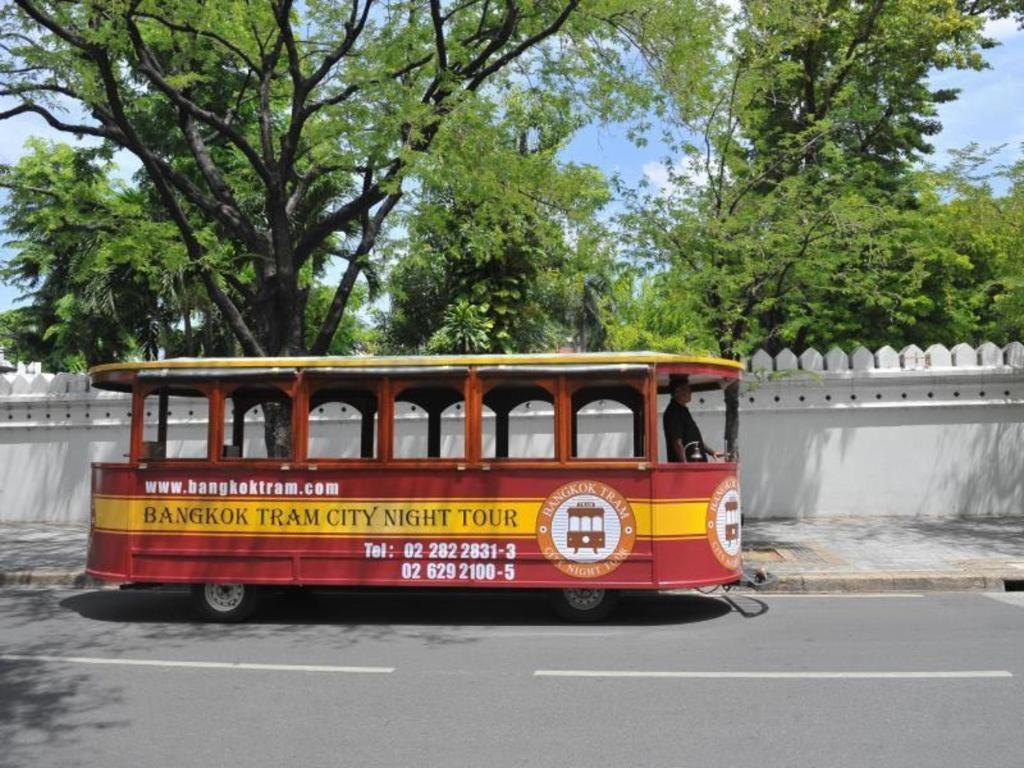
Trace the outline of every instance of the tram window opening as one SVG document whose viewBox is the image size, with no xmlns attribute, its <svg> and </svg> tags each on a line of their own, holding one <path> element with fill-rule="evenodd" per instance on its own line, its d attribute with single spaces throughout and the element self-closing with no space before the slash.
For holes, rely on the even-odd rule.
<svg viewBox="0 0 1024 768">
<path fill-rule="evenodd" d="M 578 390 L 572 397 L 573 418 L 572 423 L 572 458 L 591 459 L 617 459 L 640 458 L 645 456 L 644 435 L 644 396 L 632 386 L 589 386 Z"/>
<path fill-rule="evenodd" d="M 371 389 L 331 388 L 318 389 L 310 394 L 308 424 L 308 459 L 367 459 L 377 457 L 377 443 L 378 402 L 376 392 Z"/>
<path fill-rule="evenodd" d="M 245 386 L 234 389 L 224 398 L 224 444 L 221 455 L 225 458 L 264 459 L 269 458 L 290 458 L 292 454 L 291 436 L 292 432 L 291 398 L 280 389 L 270 386 Z"/>
<path fill-rule="evenodd" d="M 162 387 L 145 395 L 142 408 L 143 430 L 141 458 L 148 460 L 171 459 L 205 459 L 208 455 L 208 398 L 204 393 L 194 389 L 175 387 Z"/>
<path fill-rule="evenodd" d="M 482 444 L 482 457 L 486 459 L 504 458 L 523 459 L 553 459 L 555 455 L 555 419 L 554 400 L 551 394 L 541 386 L 496 386 L 483 396 Z"/>
<path fill-rule="evenodd" d="M 424 458 L 464 458 L 465 452 L 466 408 L 461 382 L 458 386 L 451 384 L 429 385 L 409 387 L 400 391 L 394 401 L 393 442 L 393 457 L 397 459 Z"/>
<path fill-rule="evenodd" d="M 692 399 L 688 408 L 699 430 L 704 443 L 715 450 L 724 450 L 723 441 L 725 422 L 724 407 L 724 395 L 717 382 L 696 382 L 691 376 L 691 389 L 702 392 L 706 405 L 693 407 L 696 397 Z M 671 394 L 667 392 L 668 386 L 667 382 L 664 386 L 660 386 L 657 404 L 657 437 L 658 463 L 669 462 L 667 443 L 664 428 L 664 413 L 671 400 Z M 723 399 L 718 401 L 721 405 L 716 409 L 716 390 Z M 679 466 L 674 462 L 672 466 Z"/>
</svg>

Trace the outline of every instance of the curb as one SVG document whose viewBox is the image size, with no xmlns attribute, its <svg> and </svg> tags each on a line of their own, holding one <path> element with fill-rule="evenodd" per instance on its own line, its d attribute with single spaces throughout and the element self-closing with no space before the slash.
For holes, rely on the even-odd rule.
<svg viewBox="0 0 1024 768">
<path fill-rule="evenodd" d="M 23 570 L 0 571 L 0 588 L 95 588 L 109 586 L 109 583 L 98 580 L 80 570 L 44 569 L 26 569 Z"/>
<path fill-rule="evenodd" d="M 882 592 L 962 591 L 975 591 L 1000 592 L 1005 591 L 1005 580 L 1002 576 L 991 574 L 965 574 L 934 572 L 873 572 L 869 573 L 812 573 L 779 575 L 778 580 L 769 588 L 755 591 L 767 593 L 859 593 Z"/>
</svg>

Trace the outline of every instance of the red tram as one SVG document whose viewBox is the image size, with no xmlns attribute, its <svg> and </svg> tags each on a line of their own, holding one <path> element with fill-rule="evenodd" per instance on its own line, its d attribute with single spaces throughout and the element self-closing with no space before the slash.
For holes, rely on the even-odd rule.
<svg viewBox="0 0 1024 768">
<path fill-rule="evenodd" d="M 210 620 L 239 620 L 251 611 L 258 589 L 268 586 L 365 585 L 541 588 L 551 590 L 561 615 L 585 620 L 607 616 L 619 591 L 730 584 L 741 579 L 739 470 L 733 462 L 667 463 L 659 418 L 670 378 L 687 376 L 696 397 L 707 397 L 739 379 L 741 364 L 723 359 L 651 353 L 558 355 L 170 360 L 106 365 L 90 370 L 93 387 L 132 393 L 132 421 L 128 462 L 94 464 L 88 572 L 97 578 L 132 584 L 191 584 L 199 611 Z"/>
</svg>

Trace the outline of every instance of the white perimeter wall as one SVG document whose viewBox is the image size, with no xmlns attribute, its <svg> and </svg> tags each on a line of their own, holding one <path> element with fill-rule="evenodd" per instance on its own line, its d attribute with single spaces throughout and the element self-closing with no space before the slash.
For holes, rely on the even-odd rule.
<svg viewBox="0 0 1024 768">
<path fill-rule="evenodd" d="M 785 351 L 775 358 L 760 353 L 753 357 L 742 388 L 740 425 L 741 479 L 746 516 L 788 518 L 854 515 L 893 515 L 934 517 L 1024 515 L 1024 348 L 1017 343 L 1001 350 L 987 345 L 977 350 L 961 344 L 951 352 L 934 346 L 924 353 L 856 350 L 850 357 L 836 349 L 823 357 L 812 350 L 798 358 Z M 0 520 L 83 522 L 89 518 L 89 462 L 122 460 L 128 449 L 129 401 L 126 396 L 89 390 L 85 376 L 23 372 L 0 376 Z M 621 455 L 631 445 L 631 416 L 609 402 L 600 413 L 589 416 L 580 428 L 580 449 L 591 455 Z M 709 445 L 721 448 L 725 409 L 719 392 L 695 394 L 691 407 Z M 172 417 L 172 437 L 202 440 L 205 427 L 181 408 Z M 421 440 L 418 419 L 409 416 L 398 429 L 409 440 Z M 530 421 L 549 423 L 540 413 L 512 421 L 513 435 L 528 430 Z M 546 453 L 545 436 L 534 435 L 531 448 Z M 660 454 L 664 457 L 664 439 L 659 435 Z"/>
</svg>

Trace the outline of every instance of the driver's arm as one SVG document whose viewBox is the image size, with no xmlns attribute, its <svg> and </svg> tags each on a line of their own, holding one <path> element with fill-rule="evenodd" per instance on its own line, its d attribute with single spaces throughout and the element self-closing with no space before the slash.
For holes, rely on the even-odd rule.
<svg viewBox="0 0 1024 768">
<path fill-rule="evenodd" d="M 679 462 L 685 462 L 686 460 L 683 441 L 681 437 L 676 437 L 671 440 L 675 455 L 675 460 Z"/>
</svg>

